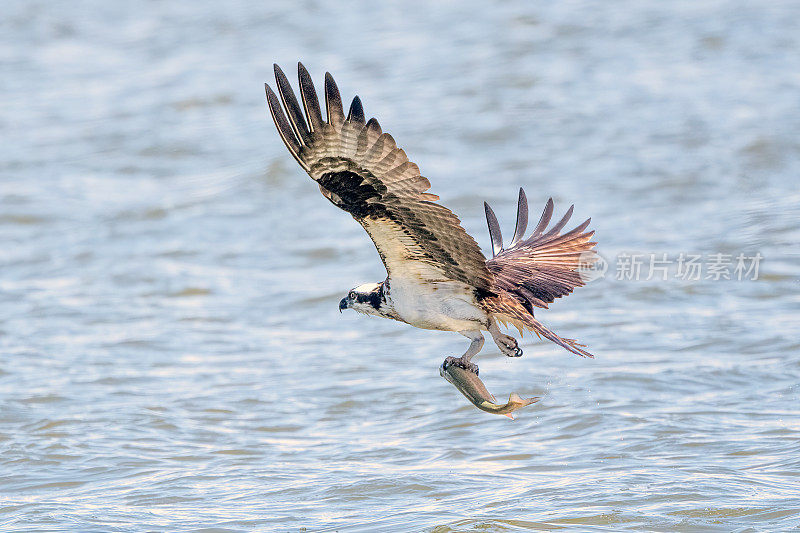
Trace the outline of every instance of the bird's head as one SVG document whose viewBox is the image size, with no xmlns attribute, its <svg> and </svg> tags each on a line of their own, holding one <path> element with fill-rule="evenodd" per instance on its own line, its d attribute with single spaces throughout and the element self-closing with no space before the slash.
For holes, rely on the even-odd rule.
<svg viewBox="0 0 800 533">
<path fill-rule="evenodd" d="M 382 290 L 383 282 L 379 283 L 369 283 L 363 284 L 349 291 L 348 295 L 340 301 L 339 306 L 340 312 L 345 309 L 353 309 L 359 313 L 382 316 L 381 307 L 384 304 Z"/>
</svg>

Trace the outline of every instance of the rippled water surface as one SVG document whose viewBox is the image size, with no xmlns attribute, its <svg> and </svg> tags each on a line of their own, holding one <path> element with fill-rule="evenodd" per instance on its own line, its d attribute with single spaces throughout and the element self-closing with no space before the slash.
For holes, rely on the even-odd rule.
<svg viewBox="0 0 800 533">
<path fill-rule="evenodd" d="M 0 33 L 0 528 L 10 531 L 516 531 L 548 529 L 698 531 L 789 530 L 800 526 L 800 65 L 800 9 L 796 2 L 471 2 L 337 5 L 333 3 L 57 2 L 5 0 Z M 358 92 L 369 115 L 377 116 L 489 253 L 481 202 L 488 199 L 510 232 L 518 186 L 523 185 L 536 212 L 551 195 L 560 211 L 575 202 L 577 220 L 591 216 L 601 252 L 612 263 L 607 275 L 539 314 L 556 332 L 587 342 L 597 359 L 582 359 L 526 336 L 523 359 L 505 359 L 490 342 L 477 360 L 490 391 L 544 396 L 513 421 L 479 412 L 437 374 L 443 357 L 464 352 L 465 338 L 337 311 L 337 302 L 351 287 L 386 275 L 362 228 L 325 200 L 285 150 L 267 114 L 262 90 L 276 60 L 292 71 L 300 58 L 319 83 L 325 70 L 333 71 L 346 98 Z M 619 253 L 667 254 L 672 260 L 682 253 L 763 255 L 758 281 L 616 280 Z"/>
</svg>

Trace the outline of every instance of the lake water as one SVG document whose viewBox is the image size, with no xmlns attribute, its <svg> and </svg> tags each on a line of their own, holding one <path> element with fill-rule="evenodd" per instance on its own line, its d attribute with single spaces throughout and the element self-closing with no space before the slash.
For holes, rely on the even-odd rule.
<svg viewBox="0 0 800 533">
<path fill-rule="evenodd" d="M 406 2 L 400 7 L 361 1 L 347 7 L 315 2 L 58 2 L 5 0 L 0 26 L 0 525 L 4 531 L 479 531 L 576 530 L 731 531 L 788 530 L 800 527 L 800 7 L 790 1 L 634 2 Z M 544 397 L 512 420 L 479 412 L 437 373 L 443 358 L 466 350 L 465 338 L 337 311 L 338 300 L 353 286 L 386 276 L 377 254 L 358 224 L 325 200 L 287 153 L 268 115 L 262 91 L 276 61 L 291 73 L 300 58 L 320 85 L 325 69 L 333 72 L 346 99 L 359 93 L 369 116 L 377 116 L 489 254 L 482 200 L 489 200 L 510 235 L 518 186 L 525 186 L 535 217 L 550 195 L 559 213 L 575 202 L 575 222 L 590 216 L 609 271 L 537 316 L 558 333 L 584 341 L 598 357 L 587 361 L 526 335 L 522 359 L 506 359 L 490 342 L 476 361 L 490 391 Z M 713 255 L 760 257 L 758 279 L 708 279 Z M 701 255 L 701 279 L 681 279 L 676 266 L 681 253 Z M 650 253 L 670 267 L 650 275 Z M 642 259 L 640 280 L 627 267 Z"/>
</svg>

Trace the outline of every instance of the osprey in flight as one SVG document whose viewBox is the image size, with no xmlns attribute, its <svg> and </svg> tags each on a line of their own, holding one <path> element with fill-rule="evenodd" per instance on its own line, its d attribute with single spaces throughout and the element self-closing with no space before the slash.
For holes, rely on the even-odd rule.
<svg viewBox="0 0 800 533">
<path fill-rule="evenodd" d="M 300 103 L 282 69 L 274 67 L 279 97 L 265 84 L 268 105 L 277 129 L 290 153 L 318 185 L 323 196 L 348 213 L 368 232 L 389 274 L 384 281 L 356 286 L 339 304 L 339 310 L 350 308 L 365 314 L 394 319 L 419 328 L 459 332 L 472 342 L 462 357 L 447 360 L 477 373 L 477 366 L 469 361 L 484 347 L 483 331 L 488 331 L 503 354 L 516 358 L 523 354 L 514 338 L 501 332 L 497 322 L 530 330 L 581 356 L 592 357 L 576 340 L 560 337 L 534 318 L 534 308 L 547 308 L 549 303 L 583 285 L 578 267 L 593 263 L 593 231 L 586 232 L 590 219 L 568 232 L 559 234 L 572 215 L 572 206 L 558 223 L 548 228 L 553 212 L 553 200 L 549 199 L 532 234 L 524 238 L 529 214 L 525 192 L 520 188 L 515 233 L 508 247 L 504 247 L 498 222 L 491 208 L 484 203 L 494 257 L 487 260 L 474 239 L 464 230 L 454 213 L 437 202 L 439 196 L 426 192 L 431 185 L 389 133 L 384 133 L 374 117 L 366 121 L 360 98 L 355 96 L 345 117 L 339 91 L 330 73 L 325 73 L 325 119 L 311 78 L 302 64 L 298 64 Z"/>
</svg>

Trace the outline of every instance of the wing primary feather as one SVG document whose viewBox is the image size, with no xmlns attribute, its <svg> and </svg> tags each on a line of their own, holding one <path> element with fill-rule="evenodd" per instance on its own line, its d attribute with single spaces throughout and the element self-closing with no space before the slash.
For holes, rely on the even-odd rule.
<svg viewBox="0 0 800 533">
<path fill-rule="evenodd" d="M 302 63 L 298 62 L 298 78 L 302 102 L 309 128 L 310 133 L 321 130 L 323 122 L 319 100 L 311 78 L 308 72 Z"/>
<path fill-rule="evenodd" d="M 344 115 L 341 97 L 337 86 L 331 74 L 326 72 L 325 77 L 325 92 L 327 119 L 327 123 L 339 129 L 344 121 Z"/>
<path fill-rule="evenodd" d="M 358 122 L 356 123 L 365 124 L 365 117 L 363 107 L 360 98 L 357 96 L 355 96 L 351 104 L 347 118 L 347 121 Z"/>
<path fill-rule="evenodd" d="M 558 237 L 558 239 L 550 242 L 552 243 L 562 241 L 567 241 L 583 232 L 587 228 L 591 221 L 591 218 L 589 218 L 580 225 L 566 233 Z M 588 240 L 594 232 L 586 233 L 585 238 Z"/>
<path fill-rule="evenodd" d="M 547 226 L 552 216 L 554 204 L 552 198 L 549 198 L 547 202 L 543 212 L 537 225 L 532 234 L 529 238 L 528 241 L 535 237 L 541 235 L 544 230 Z"/>
<path fill-rule="evenodd" d="M 307 172 L 308 166 L 303 162 L 299 155 L 301 147 L 282 109 L 277 97 L 268 84 L 265 84 L 265 90 L 271 115 L 281 137 L 291 154 Z"/>
<path fill-rule="evenodd" d="M 549 230 L 545 237 L 551 237 L 557 235 L 560 230 L 564 227 L 571 217 L 574 210 L 574 203 L 568 210 L 559 222 Z"/>
<path fill-rule="evenodd" d="M 287 113 L 290 124 L 301 144 L 306 146 L 310 141 L 310 135 L 304 118 L 304 114 L 299 104 L 287 78 L 279 66 L 275 63 L 274 70 L 279 94 Z"/>
<path fill-rule="evenodd" d="M 503 249 L 503 243 L 501 231 L 498 221 L 491 207 L 484 201 L 485 212 L 492 246 L 493 256 L 497 256 Z"/>
<path fill-rule="evenodd" d="M 378 137 L 382 132 L 382 130 L 377 119 L 373 118 L 372 118 L 367 122 L 366 127 L 371 131 L 373 131 Z"/>
<path fill-rule="evenodd" d="M 519 193 L 517 216 L 515 231 L 510 246 L 512 248 L 523 238 L 527 227 L 528 219 L 528 205 L 526 196 L 522 187 L 519 191 Z"/>
</svg>

